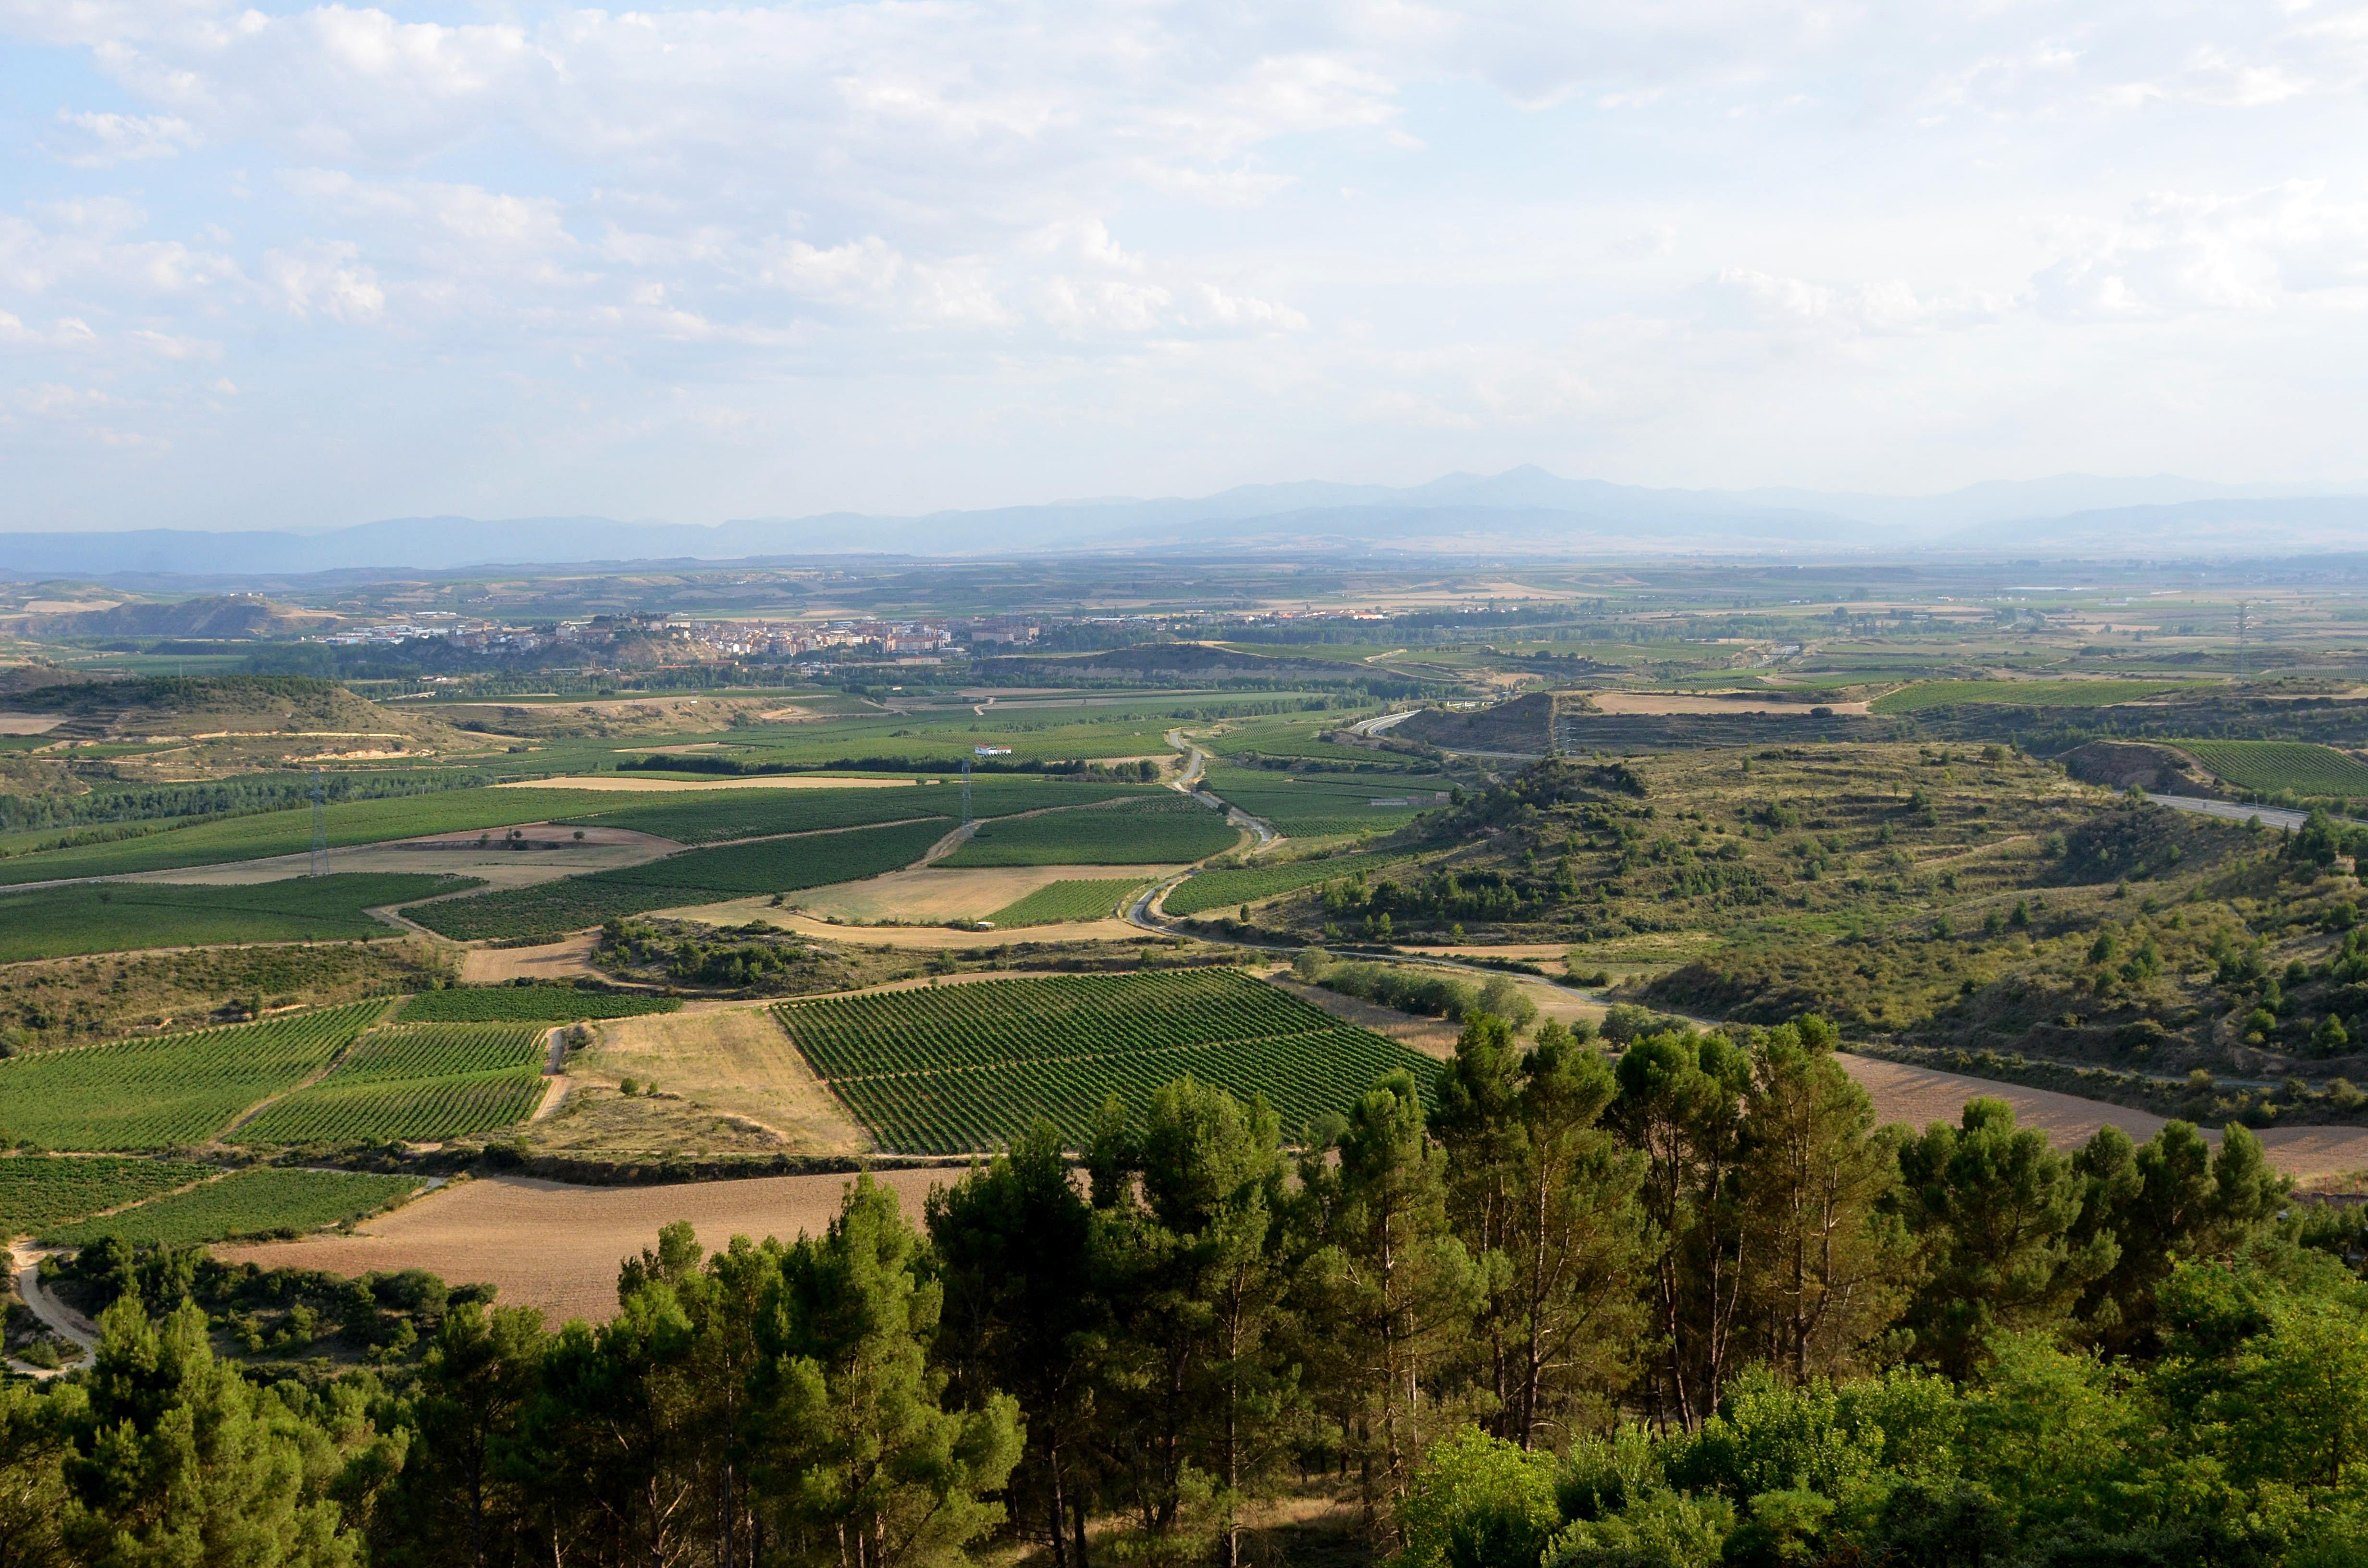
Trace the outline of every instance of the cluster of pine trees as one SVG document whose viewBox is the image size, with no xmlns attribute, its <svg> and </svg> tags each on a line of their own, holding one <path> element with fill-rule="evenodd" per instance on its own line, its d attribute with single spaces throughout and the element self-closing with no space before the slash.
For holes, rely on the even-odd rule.
<svg viewBox="0 0 2368 1568">
<path fill-rule="evenodd" d="M 1326 1498 L 1357 1519 L 1372 1553 L 1417 1568 L 1712 1568 L 1715 1564 L 2331 1564 L 2368 1562 L 2368 1295 L 2353 1271 L 2358 1229 L 2307 1220 L 2240 1127 L 2213 1148 L 2180 1123 L 2140 1145 L 2111 1127 L 2068 1155 L 1989 1099 L 1919 1133 L 1880 1126 L 1817 1018 L 1734 1038 L 1674 1030 L 1635 1040 L 1614 1062 L 1548 1023 L 1526 1051 L 1502 1019 L 1475 1014 L 1429 1102 L 1396 1075 L 1291 1147 L 1267 1108 L 1183 1080 L 1135 1114 L 1109 1108 L 1081 1173 L 1047 1129 L 935 1193 L 916 1225 L 888 1192 L 859 1180 L 825 1235 L 703 1251 L 685 1225 L 623 1267 L 616 1317 L 550 1332 L 533 1312 L 455 1302 L 413 1380 L 256 1385 L 212 1352 L 203 1310 L 128 1295 L 108 1310 L 95 1369 L 47 1390 L 0 1392 L 0 1566 L 88 1563 L 951 1568 L 981 1551 L 1025 1551 L 1054 1568 L 1276 1562 L 1292 1555 L 1281 1521 Z"/>
</svg>

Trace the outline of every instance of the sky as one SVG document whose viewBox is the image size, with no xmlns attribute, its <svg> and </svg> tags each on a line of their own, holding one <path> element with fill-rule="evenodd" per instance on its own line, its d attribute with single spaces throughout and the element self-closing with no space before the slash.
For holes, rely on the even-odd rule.
<svg viewBox="0 0 2368 1568">
<path fill-rule="evenodd" d="M 518 2 L 250 6 L 208 0 L 0 0 L 0 529 L 326 528 L 394 516 L 602 516 L 695 523 L 848 509 L 899 513 L 1308 479 L 1397 483 L 1520 464 L 1638 484 L 1925 492 L 2069 471 L 2292 483 L 2358 481 L 2368 366 L 2368 7 L 2330 4 L 1553 0 L 873 1 L 608 9 Z"/>
</svg>

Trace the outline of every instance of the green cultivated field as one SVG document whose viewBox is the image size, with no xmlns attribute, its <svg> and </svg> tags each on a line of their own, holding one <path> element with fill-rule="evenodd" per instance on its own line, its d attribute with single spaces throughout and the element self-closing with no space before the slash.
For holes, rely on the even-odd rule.
<svg viewBox="0 0 2368 1568">
<path fill-rule="evenodd" d="M 238 1172 L 188 1191 L 155 1199 L 122 1213 L 51 1231 L 41 1239 L 65 1245 L 84 1245 L 111 1234 L 135 1245 L 185 1245 L 242 1238 L 299 1233 L 372 1214 L 421 1185 L 417 1177 L 286 1168 L 256 1168 Z"/>
<path fill-rule="evenodd" d="M 1145 699 L 1116 711 L 1101 709 L 1093 719 L 1078 719 L 1076 710 L 1016 708 L 977 715 L 966 710 L 945 714 L 871 714 L 782 727 L 779 732 L 742 731 L 730 735 L 731 756 L 751 761 L 816 767 L 879 758 L 930 766 L 956 767 L 980 744 L 1011 747 L 1006 764 L 1171 756 L 1163 737 L 1176 705 Z"/>
<path fill-rule="evenodd" d="M 887 1150 L 935 1153 L 988 1151 L 1008 1143 L 1040 1117 L 1054 1123 L 1071 1147 L 1083 1147 L 1099 1108 L 1112 1094 L 1139 1109 L 1163 1084 L 1185 1074 L 1242 1096 L 1263 1093 L 1292 1134 L 1321 1114 L 1345 1110 L 1381 1074 L 1405 1068 L 1427 1089 L 1438 1071 L 1433 1061 L 1385 1038 L 1349 1027 L 1287 994 L 1230 970 L 1008 981 L 784 1004 L 776 1009 L 802 1052 Z"/>
<path fill-rule="evenodd" d="M 1160 907 L 1167 914 L 1183 916 L 1215 909 L 1228 909 L 1361 871 L 1369 874 L 1383 866 L 1400 862 L 1404 857 L 1380 853 L 1338 856 L 1331 858 L 1199 872 L 1167 893 Z"/>
<path fill-rule="evenodd" d="M 677 855 L 645 865 L 411 907 L 404 915 L 422 926 L 455 939 L 557 937 L 609 919 L 659 909 L 718 903 L 752 894 L 783 892 L 878 875 L 916 861 L 953 824 L 944 818 L 926 822 L 773 840 Z"/>
<path fill-rule="evenodd" d="M 2175 744 L 2197 757 L 2215 776 L 2239 789 L 2268 793 L 2289 791 L 2299 796 L 2368 797 L 2368 765 L 2351 754 L 2323 745 L 2294 742 L 2260 741 L 2181 741 Z"/>
<path fill-rule="evenodd" d="M 682 1003 L 677 998 L 580 990 L 571 986 L 541 984 L 457 988 L 422 993 L 412 997 L 395 1017 L 398 1023 L 450 1022 L 458 1023 L 552 1022 L 619 1017 L 678 1011 Z"/>
<path fill-rule="evenodd" d="M 1138 880 L 1116 879 L 1112 880 L 1072 880 L 1051 882 L 988 916 L 993 926 L 1003 928 L 1094 919 L 1110 915 L 1124 898 L 1146 884 Z"/>
<path fill-rule="evenodd" d="M 201 1142 L 223 1131 L 239 1114 L 269 1096 L 284 1092 L 326 1063 L 384 1010 L 384 1004 L 373 1001 L 238 1026 L 33 1054 L 0 1062 L 0 1142 L 26 1140 L 49 1148 L 105 1151 L 164 1148 Z"/>
<path fill-rule="evenodd" d="M 319 1083 L 277 1101 L 231 1137 L 240 1144 L 357 1143 L 427 1141 L 479 1133 L 523 1120 L 544 1096 L 545 1028 L 540 1025 L 438 1023 L 384 1028 L 361 1038 Z"/>
<path fill-rule="evenodd" d="M 1210 769 L 1207 785 L 1212 792 L 1250 814 L 1265 820 L 1287 836 L 1305 838 L 1392 831 L 1406 824 L 1418 812 L 1446 804 L 1434 797 L 1449 788 L 1449 781 L 1438 777 L 1394 774 L 1292 773 L 1218 765 Z M 1403 801 L 1406 804 L 1375 805 L 1375 801 Z"/>
<path fill-rule="evenodd" d="M 1224 733 L 1201 740 L 1202 747 L 1217 756 L 1251 751 L 1268 756 L 1304 759 L 1384 767 L 1408 761 L 1388 754 L 1317 739 L 1320 733 L 1339 728 L 1350 721 L 1351 715 L 1255 718 L 1231 723 Z"/>
<path fill-rule="evenodd" d="M 246 885 L 215 886 L 136 882 L 74 885 L 0 894 L 0 962 L 163 947 L 208 946 L 285 941 L 350 940 L 393 935 L 393 929 L 364 914 L 367 909 L 481 884 L 474 880 L 409 874 L 336 874 Z"/>
<path fill-rule="evenodd" d="M 310 809 L 301 808 L 210 821 L 109 843 L 39 852 L 0 860 L 0 884 L 120 874 L 222 863 L 303 852 L 312 845 Z M 373 843 L 438 833 L 478 831 L 552 819 L 594 808 L 612 812 L 643 803 L 681 801 L 684 796 L 533 788 L 483 788 L 409 797 L 336 803 L 325 808 L 328 842 L 334 846 Z"/>
<path fill-rule="evenodd" d="M 36 1154 L 0 1158 L 0 1242 L 152 1198 L 212 1175 L 212 1167 L 190 1163 L 111 1156 L 50 1156 Z"/>
<path fill-rule="evenodd" d="M 2090 680 L 1981 681 L 1945 680 L 1924 682 L 1883 696 L 1869 704 L 1872 713 L 1894 714 L 1959 704 L 1991 704 L 2071 708 L 2100 707 L 2177 692 L 2192 692 L 2214 688 L 2215 682 L 2094 679 Z"/>
<path fill-rule="evenodd" d="M 573 825 L 602 825 L 647 833 L 692 845 L 930 817 L 960 816 L 961 791 L 958 784 L 902 785 L 893 787 L 838 790 L 757 787 L 675 798 L 666 803 L 589 813 L 566 820 Z M 973 782 L 973 812 L 982 818 L 1059 805 L 1084 805 L 1157 788 L 1023 778 L 979 778 Z"/>
<path fill-rule="evenodd" d="M 1218 812 L 1172 790 L 1163 797 L 1110 807 L 988 822 L 954 854 L 938 863 L 949 867 L 1080 864 L 1088 865 L 1173 864 L 1193 861 L 1235 846 L 1242 836 Z"/>
</svg>

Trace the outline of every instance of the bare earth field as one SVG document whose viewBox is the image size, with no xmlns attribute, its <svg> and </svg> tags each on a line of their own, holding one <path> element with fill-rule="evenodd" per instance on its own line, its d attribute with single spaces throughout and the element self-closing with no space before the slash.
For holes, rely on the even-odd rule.
<svg viewBox="0 0 2368 1568">
<path fill-rule="evenodd" d="M 0 712 L 0 735 L 22 736 L 45 733 L 63 722 L 63 715 L 43 715 L 15 712 Z"/>
<path fill-rule="evenodd" d="M 598 933 L 587 932 L 553 943 L 529 948 L 504 949 L 470 949 L 463 954 L 461 979 L 468 984 L 501 984 L 518 978 L 560 983 L 599 973 L 587 960 L 598 938 Z"/>
<path fill-rule="evenodd" d="M 692 1107 L 738 1116 L 777 1135 L 784 1148 L 809 1153 L 855 1153 L 870 1148 L 870 1140 L 810 1069 L 764 1002 L 694 1005 L 681 1012 L 611 1020 L 596 1025 L 597 1043 L 577 1052 L 568 1066 L 571 1078 L 613 1088 L 624 1076 L 658 1084 L 666 1095 L 678 1096 Z"/>
<path fill-rule="evenodd" d="M 1595 708 L 1603 713 L 1656 716 L 1692 714 L 1806 714 L 1811 705 L 1793 702 L 1776 702 L 1752 698 L 1596 690 L 1588 695 Z M 1869 710 L 1866 700 L 1849 702 L 1827 702 L 1815 705 L 1830 708 L 1837 714 L 1866 715 Z"/>
<path fill-rule="evenodd" d="M 734 1233 L 758 1238 L 820 1232 L 837 1213 L 850 1176 L 827 1175 L 636 1187 L 586 1187 L 512 1176 L 484 1177 L 448 1187 L 365 1224 L 356 1234 L 217 1248 L 219 1256 L 268 1267 L 296 1267 L 351 1274 L 416 1267 L 430 1269 L 453 1283 L 485 1282 L 499 1286 L 499 1303 L 540 1307 L 552 1318 L 605 1319 L 613 1312 L 616 1274 L 622 1259 L 654 1245 L 661 1226 L 688 1219 L 709 1248 L 722 1247 Z M 899 1169 L 876 1174 L 874 1180 L 896 1192 L 906 1217 L 917 1222 L 928 1188 L 959 1178 L 959 1171 Z"/>
<path fill-rule="evenodd" d="M 916 780 L 910 777 L 867 777 L 800 774 L 689 780 L 646 778 L 622 774 L 529 779 L 500 784 L 493 788 L 562 789 L 595 791 L 646 792 L 707 791 L 734 789 L 825 789 L 913 788 Z"/>
<path fill-rule="evenodd" d="M 497 835 L 484 847 L 476 846 L 475 835 L 440 835 L 427 838 L 329 849 L 331 869 L 340 872 L 402 872 L 463 875 L 480 879 L 497 888 L 529 885 L 566 876 L 642 864 L 682 848 L 675 841 L 623 829 L 589 827 L 581 842 L 573 839 L 575 829 L 534 823 L 518 829 L 529 838 L 564 842 L 566 847 L 521 851 L 501 850 Z M 307 871 L 308 856 L 300 854 L 225 864 L 139 873 L 120 880 L 185 884 L 239 885 L 283 880 Z"/>
<path fill-rule="evenodd" d="M 2161 1128 L 2165 1119 L 2146 1112 L 2048 1091 L 2033 1089 L 1844 1053 L 1839 1060 L 1870 1094 L 1880 1120 L 1921 1127 L 1934 1120 L 1956 1121 L 1964 1101 L 1978 1095 L 1999 1098 L 2013 1107 L 2020 1123 L 2043 1129 L 2059 1148 L 2077 1144 L 2108 1123 L 2118 1126 L 2141 1142 Z M 2368 1169 L 2368 1128 L 2294 1126 L 2264 1130 L 2257 1133 L 2271 1163 L 2304 1182 Z M 2218 1129 L 2201 1129 L 2209 1142 L 2218 1143 Z"/>
</svg>

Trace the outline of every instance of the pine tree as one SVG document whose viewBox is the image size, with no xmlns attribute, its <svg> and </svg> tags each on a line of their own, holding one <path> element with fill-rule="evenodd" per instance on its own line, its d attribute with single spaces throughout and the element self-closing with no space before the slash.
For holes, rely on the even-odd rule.
<svg viewBox="0 0 2368 1568">
<path fill-rule="evenodd" d="M 920 1238 L 900 1215 L 894 1194 L 860 1176 L 824 1237 L 805 1237 L 786 1250 L 759 1330 L 770 1367 L 761 1378 L 763 1492 L 784 1561 L 838 1568 L 931 1568 L 964 1562 L 964 1548 L 1003 1522 L 1003 1507 L 986 1497 L 1002 1490 L 1019 1460 L 1022 1438 L 1017 1403 L 1000 1392 L 968 1411 L 943 1408 L 947 1374 L 928 1367 L 927 1350 L 939 1319 L 942 1287 L 923 1278 Z"/>
<path fill-rule="evenodd" d="M 1755 1245 L 1753 1295 L 1766 1326 L 1770 1359 L 1794 1386 L 1852 1370 L 1856 1354 L 1893 1321 L 1912 1261 L 1912 1244 L 1897 1216 L 1884 1207 L 1897 1186 L 1897 1138 L 1878 1133 L 1872 1099 L 1832 1054 L 1839 1035 L 1824 1019 L 1812 1016 L 1754 1037 L 1746 1114 L 1749 1141 L 1741 1184 Z"/>
<path fill-rule="evenodd" d="M 211 1353 L 204 1312 L 188 1304 L 153 1324 L 135 1298 L 123 1297 L 105 1312 L 87 1400 L 63 1473 L 71 1493 L 62 1528 L 76 1562 L 96 1568 L 182 1568 L 189 1563 L 241 1568 L 340 1568 L 359 1560 L 359 1540 L 342 1527 L 339 1508 L 307 1474 L 305 1426 L 271 1391 L 251 1386 Z"/>
<path fill-rule="evenodd" d="M 1448 1225 L 1442 1153 L 1426 1138 L 1420 1100 L 1410 1075 L 1394 1072 L 1359 1099 L 1344 1124 L 1331 1127 L 1301 1159 L 1302 1185 L 1317 1248 L 1304 1266 L 1304 1312 L 1317 1324 L 1326 1400 L 1344 1445 L 1359 1463 L 1363 1501 L 1372 1513 L 1401 1502 L 1428 1442 L 1454 1424 L 1453 1374 L 1486 1292 L 1486 1275 Z"/>
<path fill-rule="evenodd" d="M 1006 1153 L 928 1199 L 927 1226 L 944 1284 L 943 1325 L 934 1348 L 960 1399 L 976 1406 L 998 1390 L 1014 1394 L 1027 1414 L 1026 1446 L 1012 1483 L 1013 1503 L 1024 1529 L 1047 1542 L 1055 1568 L 1087 1568 L 1087 1522 L 1096 1502 L 1096 1473 L 1089 1438 L 1108 1309 L 1096 1286 L 1095 1213 L 1074 1187 L 1058 1130 L 1041 1120 Z"/>
</svg>

